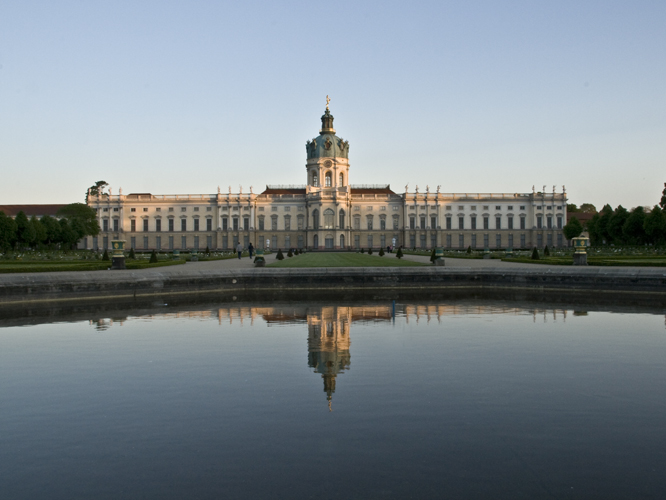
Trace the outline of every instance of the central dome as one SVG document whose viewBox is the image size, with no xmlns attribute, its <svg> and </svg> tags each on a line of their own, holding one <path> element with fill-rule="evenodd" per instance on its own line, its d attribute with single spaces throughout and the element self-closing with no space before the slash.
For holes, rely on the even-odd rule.
<svg viewBox="0 0 666 500">
<path fill-rule="evenodd" d="M 334 118 L 330 113 L 329 109 L 326 109 L 325 114 L 321 117 L 322 125 L 319 136 L 306 143 L 307 159 L 312 159 L 328 157 L 335 158 L 335 157 L 348 159 L 349 143 L 335 135 L 336 130 L 332 127 Z"/>
</svg>

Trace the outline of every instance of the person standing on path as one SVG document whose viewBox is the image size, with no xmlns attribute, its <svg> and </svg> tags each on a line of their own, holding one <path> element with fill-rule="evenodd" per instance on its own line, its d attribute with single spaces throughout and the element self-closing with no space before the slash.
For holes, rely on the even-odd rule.
<svg viewBox="0 0 666 500">
<path fill-rule="evenodd" d="M 236 250 L 238 254 L 238 259 L 240 260 L 242 255 L 243 247 L 241 243 L 239 242 L 236 248 Z"/>
<path fill-rule="evenodd" d="M 254 250 L 254 248 L 251 242 L 250 241 L 248 248 L 250 260 L 252 258 Z"/>
</svg>

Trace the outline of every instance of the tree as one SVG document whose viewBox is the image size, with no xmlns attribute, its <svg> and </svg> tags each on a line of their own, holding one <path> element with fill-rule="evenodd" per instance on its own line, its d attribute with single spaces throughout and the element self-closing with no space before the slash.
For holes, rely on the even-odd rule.
<svg viewBox="0 0 666 500">
<path fill-rule="evenodd" d="M 597 211 L 595 205 L 594 205 L 590 203 L 584 203 L 579 207 L 579 211 L 583 213 L 596 213 Z"/>
<path fill-rule="evenodd" d="M 41 223 L 45 230 L 46 234 L 45 243 L 50 246 L 55 244 L 60 241 L 60 226 L 57 220 L 47 215 L 46 215 L 41 218 Z"/>
<path fill-rule="evenodd" d="M 128 258 L 132 259 L 136 259 L 136 257 L 135 253 L 134 248 L 130 248 L 130 249 L 129 253 Z"/>
<path fill-rule="evenodd" d="M 31 246 L 34 242 L 35 238 L 35 230 L 28 219 L 26 215 L 23 211 L 19 211 L 15 219 L 16 224 L 17 228 L 17 242 L 20 247 L 27 247 Z"/>
<path fill-rule="evenodd" d="M 401 259 L 403 256 L 402 248 L 400 247 L 399 246 L 397 253 L 396 252 L 396 257 L 399 259 Z"/>
<path fill-rule="evenodd" d="M 104 181 L 97 181 L 94 185 L 90 187 L 86 193 L 86 197 L 85 198 L 86 204 L 89 200 L 89 196 L 94 197 L 98 196 L 99 194 L 103 194 L 103 191 L 104 187 L 108 185 L 108 183 Z"/>
<path fill-rule="evenodd" d="M 536 247 L 534 247 L 533 250 L 531 257 L 532 260 L 539 260 L 540 258 L 539 253 Z"/>
<path fill-rule="evenodd" d="M 291 248 L 290 248 L 287 254 L 287 258 L 288 256 L 289 258 L 293 257 L 293 253 Z"/>
<path fill-rule="evenodd" d="M 655 245 L 664 245 L 666 242 L 666 215 L 659 205 L 655 205 L 650 213 L 646 217 L 644 223 L 644 230 L 646 235 L 647 241 Z"/>
<path fill-rule="evenodd" d="M 380 247 L 380 249 L 378 253 L 379 256 L 382 257 L 386 254 L 385 253 L 383 247 Z"/>
<path fill-rule="evenodd" d="M 664 183 L 664 189 L 662 192 L 662 196 L 660 202 L 660 207 L 662 210 L 666 210 L 666 183 Z"/>
<path fill-rule="evenodd" d="M 550 255 L 550 251 L 548 245 L 546 245 L 544 249 L 544 257 L 549 257 Z"/>
<path fill-rule="evenodd" d="M 646 241 L 646 236 L 644 226 L 646 215 L 643 206 L 638 206 L 633 209 L 627 219 L 622 228 L 624 240 L 629 244 L 634 245 L 643 245 Z"/>
<path fill-rule="evenodd" d="M 67 219 L 60 219 L 58 222 L 60 226 L 60 242 L 65 249 L 70 249 L 78 240 L 77 234 L 72 227 Z"/>
<path fill-rule="evenodd" d="M 609 232 L 610 221 L 613 216 L 613 211 L 612 207 L 607 203 L 602 209 L 600 213 L 599 224 L 599 228 L 598 228 L 601 238 L 600 244 L 608 244 L 612 242 L 612 238 Z"/>
<path fill-rule="evenodd" d="M 368 255 L 372 255 L 373 251 L 371 246 L 368 250 Z"/>
<path fill-rule="evenodd" d="M 617 244 L 621 244 L 625 243 L 623 228 L 625 223 L 629 217 L 629 212 L 623 207 L 619 205 L 611 217 L 608 226 L 608 233 L 611 243 Z"/>
<path fill-rule="evenodd" d="M 574 213 L 579 212 L 579 210 L 576 204 L 570 203 L 572 204 L 567 204 L 567 212 L 570 213 Z"/>
<path fill-rule="evenodd" d="M 149 263 L 157 263 L 158 261 L 157 255 L 155 250 L 152 250 L 149 261 Z"/>
<path fill-rule="evenodd" d="M 75 242 L 86 236 L 97 236 L 100 231 L 99 225 L 97 219 L 97 215 L 95 210 L 82 203 L 73 203 L 63 207 L 57 211 L 57 215 L 68 220 L 72 229 L 76 233 L 76 238 Z"/>
<path fill-rule="evenodd" d="M 430 262 L 433 263 L 435 262 L 436 256 L 436 250 L 433 246 L 430 257 Z"/>
<path fill-rule="evenodd" d="M 110 259 L 108 254 L 108 250 L 106 248 L 103 253 L 102 260 L 105 261 L 109 261 Z"/>
<path fill-rule="evenodd" d="M 15 221 L 10 217 L 5 215 L 4 212 L 0 211 L 0 250 L 5 252 L 11 249 L 15 245 L 17 236 L 17 229 Z"/>
<path fill-rule="evenodd" d="M 563 233 L 568 240 L 579 236 L 583 231 L 583 227 L 579 220 L 574 216 L 572 216 L 568 223 L 563 227 Z"/>
<path fill-rule="evenodd" d="M 34 242 L 33 244 L 37 245 L 41 244 L 45 242 L 47 238 L 47 233 L 46 229 L 38 219 L 34 215 L 30 220 L 30 224 L 33 226 L 35 234 Z"/>
<path fill-rule="evenodd" d="M 473 254 L 472 253 L 471 245 L 469 245 L 467 251 L 465 252 L 469 255 Z"/>
<path fill-rule="evenodd" d="M 282 260 L 285 258 L 281 250 L 282 249 L 278 249 L 276 256 L 276 259 L 281 261 Z"/>
</svg>

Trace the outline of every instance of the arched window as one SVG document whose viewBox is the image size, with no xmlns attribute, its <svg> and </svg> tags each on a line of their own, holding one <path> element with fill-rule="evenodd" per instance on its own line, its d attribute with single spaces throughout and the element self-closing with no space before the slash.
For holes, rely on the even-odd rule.
<svg viewBox="0 0 666 500">
<path fill-rule="evenodd" d="M 344 175 L 345 174 L 341 173 L 339 175 L 339 186 L 343 186 L 344 184 Z"/>
<path fill-rule="evenodd" d="M 318 228 L 319 230 L 319 212 L 316 208 L 312 213 L 313 225 L 313 229 L 317 230 Z"/>
<path fill-rule="evenodd" d="M 330 208 L 324 211 L 324 228 L 329 229 L 335 228 L 334 227 L 334 211 Z"/>
<path fill-rule="evenodd" d="M 340 248 L 344 248 L 345 246 L 345 239 L 344 235 L 340 235 Z"/>
<path fill-rule="evenodd" d="M 317 187 L 318 187 L 318 177 L 317 172 L 312 172 L 312 186 Z"/>
<path fill-rule="evenodd" d="M 314 249 L 318 249 L 318 235 L 315 234 L 313 240 L 313 247 Z"/>
<path fill-rule="evenodd" d="M 332 185 L 332 175 L 330 171 L 325 173 L 325 187 L 331 187 Z"/>
<path fill-rule="evenodd" d="M 339 227 L 340 229 L 344 229 L 345 227 L 345 212 L 342 208 L 339 213 Z"/>
</svg>

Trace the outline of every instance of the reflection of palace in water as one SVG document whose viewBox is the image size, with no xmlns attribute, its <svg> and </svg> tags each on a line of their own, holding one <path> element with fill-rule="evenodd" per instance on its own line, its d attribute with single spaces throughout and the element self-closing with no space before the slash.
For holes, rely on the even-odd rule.
<svg viewBox="0 0 666 500">
<path fill-rule="evenodd" d="M 389 305 L 337 306 L 295 306 L 285 305 L 274 307 L 229 306 L 215 309 L 192 311 L 183 311 L 145 316 L 140 317 L 157 321 L 177 319 L 208 320 L 216 318 L 219 324 L 253 324 L 259 318 L 269 326 L 274 325 L 303 324 L 307 326 L 308 366 L 321 375 L 326 396 L 330 409 L 338 375 L 351 368 L 350 341 L 350 327 L 353 322 L 361 323 L 390 322 L 397 316 L 404 318 L 406 323 L 423 321 L 427 323 L 434 321 L 440 322 L 445 316 L 495 314 L 532 315 L 534 321 L 543 315 L 543 321 L 547 322 L 547 314 L 553 321 L 566 320 L 568 311 L 549 309 L 530 309 L 488 305 L 456 304 L 430 304 L 422 305 L 400 304 Z M 114 320 L 100 319 L 94 323 L 99 331 L 113 326 Z M 116 320 L 121 326 L 127 318 Z"/>
</svg>

